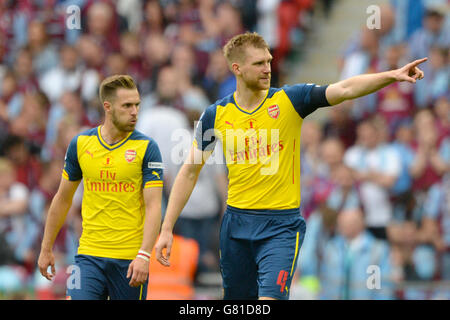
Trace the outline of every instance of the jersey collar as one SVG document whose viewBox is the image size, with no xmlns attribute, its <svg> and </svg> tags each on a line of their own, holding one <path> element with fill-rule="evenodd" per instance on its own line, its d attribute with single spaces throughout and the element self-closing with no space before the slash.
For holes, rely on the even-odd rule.
<svg viewBox="0 0 450 320">
<path fill-rule="evenodd" d="M 233 93 L 233 97 L 234 103 L 238 110 L 244 113 L 249 115 L 253 114 L 257 111 L 259 110 L 266 100 L 268 96 L 270 89 L 268 89 L 266 94 L 263 100 L 260 104 L 259 106 L 258 106 L 252 110 L 251 111 L 247 111 L 238 104 L 235 95 L 236 95 L 236 91 Z"/>
<path fill-rule="evenodd" d="M 99 125 L 97 129 L 97 136 L 100 143 L 103 147 L 110 151 L 118 148 L 124 144 L 129 138 L 134 131 L 128 133 L 126 137 L 120 141 L 114 144 L 109 144 L 102 138 L 101 133 L 101 127 L 103 126 Z"/>
</svg>

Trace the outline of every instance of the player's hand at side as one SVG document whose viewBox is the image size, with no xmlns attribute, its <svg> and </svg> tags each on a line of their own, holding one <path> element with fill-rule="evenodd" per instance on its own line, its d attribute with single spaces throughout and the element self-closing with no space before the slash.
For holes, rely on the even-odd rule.
<svg viewBox="0 0 450 320">
<path fill-rule="evenodd" d="M 156 259 L 164 266 L 170 266 L 170 262 L 169 262 L 171 250 L 173 239 L 173 233 L 169 232 L 162 231 L 160 235 L 156 245 L 155 244 L 155 249 Z M 163 250 L 166 249 L 166 253 L 164 256 Z"/>
<path fill-rule="evenodd" d="M 47 279 L 51 281 L 55 275 L 56 272 L 55 267 L 55 259 L 52 251 L 47 251 L 41 250 L 38 261 L 38 266 L 41 274 Z M 49 272 L 48 271 L 48 267 L 51 267 L 51 273 Z"/>
<path fill-rule="evenodd" d="M 148 277 L 149 269 L 149 262 L 148 262 L 143 259 L 139 258 L 135 258 L 130 264 L 127 273 L 127 278 L 131 278 L 129 284 L 132 287 L 136 287 L 146 283 Z"/>
<path fill-rule="evenodd" d="M 420 80 L 424 78 L 424 72 L 416 66 L 428 60 L 428 58 L 423 58 L 414 61 L 408 64 L 407 64 L 401 68 L 396 70 L 396 80 L 399 81 L 407 81 L 411 83 L 416 83 L 416 80 Z"/>
</svg>

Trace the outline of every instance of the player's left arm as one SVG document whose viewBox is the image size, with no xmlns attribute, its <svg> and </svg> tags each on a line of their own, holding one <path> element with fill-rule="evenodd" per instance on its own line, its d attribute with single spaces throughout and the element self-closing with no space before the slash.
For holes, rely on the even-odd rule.
<svg viewBox="0 0 450 320">
<path fill-rule="evenodd" d="M 145 217 L 142 243 L 140 249 L 148 253 L 151 253 L 160 230 L 161 218 L 162 187 L 143 188 L 143 194 L 145 205 Z M 149 267 L 149 261 L 147 261 L 141 257 L 136 257 L 130 264 L 128 271 L 127 278 L 131 277 L 130 286 L 136 287 L 146 282 L 148 277 Z"/>
<path fill-rule="evenodd" d="M 423 58 L 407 64 L 401 68 L 384 72 L 369 74 L 358 75 L 335 83 L 328 86 L 326 90 L 326 98 L 330 105 L 335 105 L 347 100 L 358 98 L 370 94 L 379 90 L 395 82 L 402 81 L 407 81 L 411 83 L 416 83 L 416 80 L 420 80 L 424 78 L 424 72 L 417 66 L 425 61 L 429 58 Z"/>
</svg>

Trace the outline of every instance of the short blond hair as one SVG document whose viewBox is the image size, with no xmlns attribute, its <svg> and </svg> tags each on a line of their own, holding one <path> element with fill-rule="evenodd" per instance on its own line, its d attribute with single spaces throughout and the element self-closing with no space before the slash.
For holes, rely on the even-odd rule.
<svg viewBox="0 0 450 320">
<path fill-rule="evenodd" d="M 102 103 L 107 100 L 109 101 L 113 100 L 116 96 L 116 92 L 118 88 L 131 89 L 136 89 L 137 87 L 132 77 L 128 75 L 114 75 L 106 78 L 101 82 L 99 90 L 99 96 Z"/>
<path fill-rule="evenodd" d="M 266 49 L 270 50 L 269 46 L 262 36 L 255 32 L 247 32 L 235 36 L 228 41 L 223 48 L 223 53 L 229 65 L 245 57 L 245 49 L 248 47 L 252 47 L 262 49 Z"/>
</svg>

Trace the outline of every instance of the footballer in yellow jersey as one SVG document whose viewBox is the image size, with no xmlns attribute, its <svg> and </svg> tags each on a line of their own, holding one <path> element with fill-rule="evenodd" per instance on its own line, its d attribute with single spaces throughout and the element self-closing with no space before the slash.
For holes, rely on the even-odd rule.
<svg viewBox="0 0 450 320">
<path fill-rule="evenodd" d="M 142 242 L 145 207 L 142 192 L 142 188 L 163 187 L 163 177 L 161 155 L 156 142 L 137 131 L 130 132 L 124 140 L 114 145 L 107 144 L 101 137 L 100 126 L 84 132 L 72 139 L 67 152 L 63 174 L 63 178 L 73 181 L 83 179 L 82 222 L 82 233 L 79 244 L 78 253 L 100 257 L 119 259 L 134 259 Z"/>
<path fill-rule="evenodd" d="M 227 209 L 222 222 L 220 238 L 221 247 L 221 268 L 226 299 L 256 298 L 263 296 L 285 299 L 289 296 L 289 288 L 298 255 L 306 230 L 306 224 L 300 213 L 300 137 L 303 118 L 318 108 L 329 105 L 325 96 L 326 85 L 322 87 L 312 84 L 299 84 L 280 88 L 270 88 L 261 104 L 253 110 L 247 111 L 236 102 L 235 94 L 229 95 L 206 109 L 199 121 L 194 142 L 195 147 L 201 150 L 212 150 L 216 141 L 220 139 L 225 156 L 229 179 Z M 255 258 L 249 260 L 248 255 Z M 257 283 L 263 284 L 258 288 Z"/>
<path fill-rule="evenodd" d="M 207 108 L 201 117 L 197 126 L 195 140 L 187 160 L 181 168 L 173 185 L 159 239 L 155 247 L 157 259 L 164 265 L 171 265 L 169 261 L 173 227 L 194 186 L 199 173 L 206 160 L 211 154 L 216 141 L 220 139 L 226 160 L 229 180 L 227 207 L 220 230 L 220 265 L 223 281 L 224 299 L 288 299 L 290 286 L 296 267 L 300 249 L 306 232 L 306 224 L 300 212 L 300 148 L 301 128 L 303 119 L 318 108 L 338 104 L 344 101 L 372 93 L 396 81 L 414 82 L 424 77 L 423 72 L 416 67 L 427 58 L 414 61 L 397 70 L 357 76 L 328 85 L 302 84 L 288 85 L 278 88 L 270 88 L 272 55 L 267 44 L 261 36 L 255 33 L 247 33 L 234 36 L 224 47 L 224 55 L 236 79 L 236 91 Z"/>
<path fill-rule="evenodd" d="M 313 84 L 299 84 L 292 86 L 285 86 L 281 88 L 270 88 L 262 103 L 253 110 L 248 111 L 239 106 L 235 99 L 235 93 L 220 100 L 205 110 L 197 126 L 196 137 L 194 143 L 201 150 L 213 149 L 216 141 L 220 138 L 228 170 L 229 183 L 227 204 L 241 209 L 264 209 L 279 210 L 300 208 L 300 147 L 301 127 L 303 119 L 317 108 L 329 105 L 325 97 L 326 86 L 321 87 Z"/>
<path fill-rule="evenodd" d="M 100 299 L 146 299 L 150 254 L 160 229 L 163 179 L 163 168 L 161 154 L 156 142 L 135 129 L 139 109 L 140 97 L 133 79 L 127 75 L 115 75 L 102 80 L 99 93 L 105 112 L 105 119 L 102 125 L 82 132 L 72 139 L 66 152 L 65 163 L 59 188 L 49 208 L 38 264 L 41 274 L 49 280 L 53 279 L 55 264 L 52 247 L 72 202 L 72 197 L 82 180 L 83 194 L 81 213 L 82 217 L 82 233 L 71 277 L 78 280 L 67 284 L 67 296 L 71 299 L 95 300 Z"/>
</svg>

